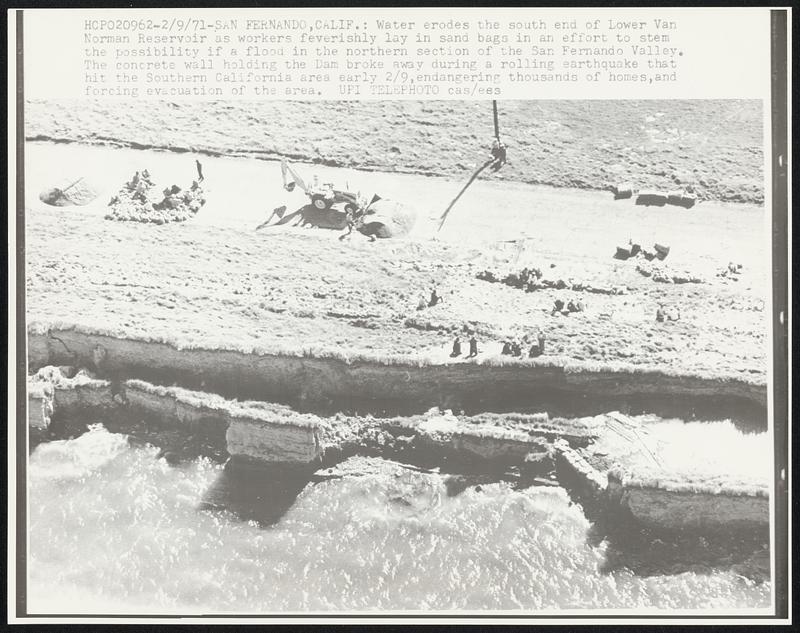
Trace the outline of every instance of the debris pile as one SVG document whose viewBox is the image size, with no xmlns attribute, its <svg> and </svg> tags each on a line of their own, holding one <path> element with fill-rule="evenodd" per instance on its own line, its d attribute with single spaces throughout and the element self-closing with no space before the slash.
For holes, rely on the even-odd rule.
<svg viewBox="0 0 800 633">
<path fill-rule="evenodd" d="M 663 261 L 668 255 L 671 247 L 657 243 L 655 243 L 651 249 L 642 249 L 641 245 L 630 240 L 628 246 L 617 246 L 614 258 L 625 261 L 629 259 L 639 257 L 649 261 L 656 259 Z"/>
<path fill-rule="evenodd" d="M 636 269 L 641 275 L 651 278 L 654 282 L 679 284 L 686 283 L 704 283 L 703 279 L 686 270 L 677 270 L 663 264 L 655 262 L 640 261 L 637 265 Z"/>
<path fill-rule="evenodd" d="M 726 267 L 722 269 L 717 273 L 717 277 L 728 279 L 735 281 L 739 281 L 739 276 L 742 272 L 742 264 L 738 263 L 730 262 Z"/>
<path fill-rule="evenodd" d="M 475 275 L 478 279 L 494 283 L 500 283 L 529 292 L 546 289 L 568 290 L 598 294 L 615 295 L 627 294 L 627 288 L 623 286 L 612 287 L 608 286 L 597 286 L 581 281 L 570 279 L 545 277 L 539 268 L 530 268 L 526 267 L 517 272 L 510 272 L 506 274 L 496 273 L 490 270 L 484 270 Z"/>
<path fill-rule="evenodd" d="M 105 217 L 111 220 L 161 224 L 184 221 L 194 216 L 206 202 L 204 191 L 198 182 L 194 181 L 189 189 L 181 189 L 177 184 L 164 189 L 160 198 L 155 193 L 156 187 L 146 170 L 140 174 L 138 170 L 131 180 L 124 185 L 108 204 L 110 210 Z"/>
<path fill-rule="evenodd" d="M 83 206 L 93 201 L 98 195 L 96 188 L 91 185 L 84 177 L 78 177 L 65 180 L 54 187 L 48 188 L 42 191 L 39 195 L 40 200 L 48 205 L 61 207 L 66 206 Z"/>
</svg>

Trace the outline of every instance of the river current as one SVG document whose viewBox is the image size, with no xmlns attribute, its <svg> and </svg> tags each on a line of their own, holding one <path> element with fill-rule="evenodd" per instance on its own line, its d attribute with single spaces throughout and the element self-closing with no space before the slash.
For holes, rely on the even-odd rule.
<svg viewBox="0 0 800 633">
<path fill-rule="evenodd" d="M 357 476 L 346 476 L 307 485 L 277 523 L 268 527 L 223 509 L 210 509 L 202 502 L 223 473 L 223 465 L 202 456 L 171 466 L 154 447 L 135 443 L 98 425 L 77 438 L 40 444 L 30 455 L 29 609 L 31 613 L 238 613 L 364 611 L 496 610 L 539 613 L 566 610 L 607 609 L 631 611 L 717 609 L 727 614 L 741 608 L 767 608 L 770 601 L 770 583 L 752 581 L 726 568 L 643 576 L 624 568 L 604 572 L 608 543 L 589 538 L 592 525 L 562 487 L 514 488 L 504 481 L 468 487 L 457 495 L 448 495 L 442 475 L 399 469 L 378 460 Z"/>
</svg>

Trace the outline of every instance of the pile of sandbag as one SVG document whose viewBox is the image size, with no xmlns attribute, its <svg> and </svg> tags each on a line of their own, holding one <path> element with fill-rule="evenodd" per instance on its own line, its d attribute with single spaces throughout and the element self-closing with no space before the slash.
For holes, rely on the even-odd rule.
<svg viewBox="0 0 800 633">
<path fill-rule="evenodd" d="M 687 209 L 693 207 L 697 200 L 696 196 L 685 191 L 671 191 L 667 193 L 651 190 L 637 190 L 631 185 L 627 183 L 610 187 L 615 200 L 630 199 L 636 194 L 635 205 L 652 206 L 657 206 L 661 207 L 667 205 L 679 206 Z"/>
<path fill-rule="evenodd" d="M 137 172 L 131 181 L 127 182 L 109 202 L 109 211 L 105 217 L 111 220 L 161 224 L 184 221 L 195 215 L 206 202 L 204 191 L 198 182 L 194 181 L 189 189 L 182 189 L 176 185 L 165 188 L 159 196 L 156 192 L 156 188 L 147 171 L 141 173 Z"/>
</svg>

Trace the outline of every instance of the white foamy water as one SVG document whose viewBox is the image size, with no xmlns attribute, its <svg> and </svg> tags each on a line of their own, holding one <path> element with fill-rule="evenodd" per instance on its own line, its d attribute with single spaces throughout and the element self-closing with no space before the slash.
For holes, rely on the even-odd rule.
<svg viewBox="0 0 800 633">
<path fill-rule="evenodd" d="M 770 583 L 756 584 L 729 571 L 641 577 L 625 570 L 601 574 L 606 544 L 595 547 L 587 543 L 588 520 L 561 488 L 515 491 L 505 484 L 491 484 L 448 498 L 441 476 L 376 469 L 361 477 L 348 477 L 307 486 L 284 517 L 271 529 L 241 521 L 225 511 L 198 510 L 204 494 L 221 474 L 223 466 L 201 459 L 176 468 L 157 458 L 157 448 L 131 448 L 123 437 L 97 428 L 78 439 L 39 445 L 30 458 L 30 521 L 29 606 L 31 613 L 158 613 L 410 610 L 547 610 L 591 608 L 618 609 L 737 609 L 769 606 Z"/>
</svg>

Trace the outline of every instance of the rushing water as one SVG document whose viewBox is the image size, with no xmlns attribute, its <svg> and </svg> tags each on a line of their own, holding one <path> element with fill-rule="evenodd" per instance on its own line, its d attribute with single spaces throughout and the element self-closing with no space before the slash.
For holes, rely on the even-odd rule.
<svg viewBox="0 0 800 633">
<path fill-rule="evenodd" d="M 127 612 L 154 613 L 410 610 L 544 610 L 598 608 L 621 609 L 736 609 L 769 606 L 770 584 L 751 581 L 725 569 L 643 577 L 625 569 L 603 572 L 607 543 L 592 544 L 589 521 L 561 487 L 515 490 L 504 482 L 468 488 L 459 495 L 448 497 L 442 476 L 376 466 L 360 476 L 344 477 L 306 486 L 288 511 L 273 527 L 264 528 L 224 510 L 202 510 L 204 497 L 223 474 L 223 465 L 201 458 L 171 467 L 152 446 L 133 446 L 125 436 L 97 427 L 77 438 L 38 445 L 30 458 L 30 516 L 29 607 L 31 612 L 92 613 Z"/>
</svg>

